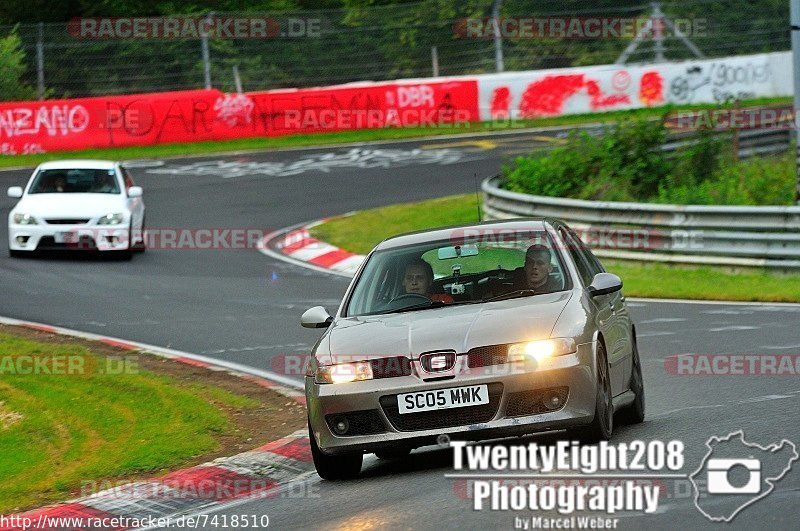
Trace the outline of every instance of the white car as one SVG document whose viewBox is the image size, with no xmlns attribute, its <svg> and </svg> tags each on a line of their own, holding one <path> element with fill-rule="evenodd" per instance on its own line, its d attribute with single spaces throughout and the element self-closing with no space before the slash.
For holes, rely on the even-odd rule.
<svg viewBox="0 0 800 531">
<path fill-rule="evenodd" d="M 142 187 L 135 186 L 127 170 L 118 162 L 94 160 L 66 160 L 43 163 L 35 169 L 25 189 L 17 186 L 8 188 L 8 197 L 21 199 L 9 214 L 9 255 L 16 256 L 41 250 L 73 249 L 112 252 L 126 258 L 135 250 L 144 250 L 144 226 L 145 210 Z"/>
</svg>

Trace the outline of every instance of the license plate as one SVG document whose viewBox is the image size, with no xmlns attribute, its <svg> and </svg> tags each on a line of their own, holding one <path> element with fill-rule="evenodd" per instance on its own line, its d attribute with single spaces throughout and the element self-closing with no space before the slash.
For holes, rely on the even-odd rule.
<svg viewBox="0 0 800 531">
<path fill-rule="evenodd" d="M 78 236 L 77 232 L 56 232 L 54 235 L 54 239 L 55 243 L 77 243 L 78 240 Z"/>
<path fill-rule="evenodd" d="M 399 414 L 413 413 L 436 410 L 482 405 L 489 404 L 488 385 L 483 385 L 433 390 L 402 394 L 398 395 Z"/>
</svg>

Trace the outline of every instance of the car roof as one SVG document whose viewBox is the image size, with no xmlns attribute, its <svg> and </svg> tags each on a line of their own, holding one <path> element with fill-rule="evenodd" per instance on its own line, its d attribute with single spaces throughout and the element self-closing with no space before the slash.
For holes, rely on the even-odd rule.
<svg viewBox="0 0 800 531">
<path fill-rule="evenodd" d="M 517 218 L 510 220 L 504 220 L 485 222 L 474 224 L 464 224 L 430 230 L 422 230 L 400 234 L 389 238 L 376 245 L 376 250 L 381 250 L 429 242 L 446 240 L 456 237 L 463 237 L 465 232 L 486 230 L 497 231 L 545 230 L 548 225 L 559 225 L 564 224 L 558 220 L 549 218 Z"/>
<path fill-rule="evenodd" d="M 40 170 L 63 169 L 114 169 L 118 163 L 114 161 L 107 160 L 85 159 L 73 159 L 69 160 L 62 160 L 45 162 L 41 164 L 38 169 Z"/>
</svg>

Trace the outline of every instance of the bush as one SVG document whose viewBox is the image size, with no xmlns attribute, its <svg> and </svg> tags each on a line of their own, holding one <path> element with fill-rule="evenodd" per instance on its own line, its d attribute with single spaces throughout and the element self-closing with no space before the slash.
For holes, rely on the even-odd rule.
<svg viewBox="0 0 800 531">
<path fill-rule="evenodd" d="M 676 204 L 725 205 L 794 205 L 795 181 L 793 150 L 779 157 L 755 158 L 734 163 L 730 158 L 722 160 L 716 173 L 713 177 L 694 185 L 681 185 L 669 187 L 664 186 L 659 191 L 657 202 Z"/>
<path fill-rule="evenodd" d="M 517 157 L 515 166 L 504 169 L 507 189 L 538 195 L 613 200 L 632 200 L 638 196 L 657 194 L 659 181 L 669 172 L 671 164 L 658 149 L 665 139 L 666 131 L 661 121 L 626 120 L 600 136 L 593 136 L 583 131 L 573 130 L 568 137 L 567 144 L 539 157 Z"/>
<path fill-rule="evenodd" d="M 663 121 L 627 120 L 598 136 L 592 136 L 583 131 L 572 131 L 565 145 L 538 156 L 518 157 L 513 164 L 504 168 L 505 186 L 509 190 L 536 195 L 596 200 L 673 203 L 677 204 L 784 205 L 793 204 L 795 186 L 794 163 L 790 154 L 779 157 L 755 158 L 739 162 L 733 160 L 729 138 L 706 130 L 696 131 L 691 144 L 671 154 L 665 153 L 659 148 L 666 141 L 667 131 Z"/>
<path fill-rule="evenodd" d="M 36 98 L 36 91 L 31 87 L 23 83 L 21 79 L 25 71 L 25 54 L 21 47 L 21 41 L 16 32 L 12 32 L 7 36 L 0 39 L 0 73 L 0 101 L 9 101 L 28 100 Z"/>
</svg>

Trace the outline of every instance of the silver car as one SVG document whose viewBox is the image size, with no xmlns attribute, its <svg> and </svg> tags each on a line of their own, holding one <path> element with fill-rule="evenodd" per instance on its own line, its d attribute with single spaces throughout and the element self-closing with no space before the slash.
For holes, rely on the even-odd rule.
<svg viewBox="0 0 800 531">
<path fill-rule="evenodd" d="M 384 240 L 372 250 L 352 281 L 335 316 L 330 316 L 323 307 L 310 308 L 300 319 L 305 328 L 327 328 L 313 349 L 305 380 L 311 448 L 317 472 L 324 479 L 348 478 L 359 474 L 364 453 L 374 453 L 380 458 L 399 458 L 417 447 L 435 443 L 444 435 L 452 439 L 483 440 L 566 428 L 570 437 L 589 442 L 611 438 L 615 413 L 618 421 L 634 423 L 644 420 L 645 397 L 635 329 L 625 302 L 620 278 L 607 272 L 571 228 L 554 218 L 487 223 L 406 234 Z"/>
</svg>

